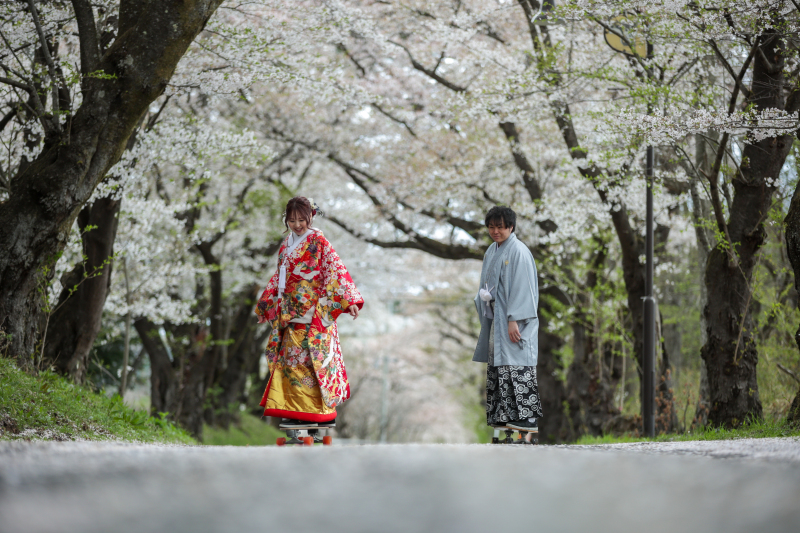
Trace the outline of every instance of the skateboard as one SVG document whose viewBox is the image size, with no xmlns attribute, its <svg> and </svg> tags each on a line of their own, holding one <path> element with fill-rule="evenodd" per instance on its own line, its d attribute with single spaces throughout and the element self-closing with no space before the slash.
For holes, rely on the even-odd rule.
<svg viewBox="0 0 800 533">
<path fill-rule="evenodd" d="M 287 429 L 281 430 L 286 433 L 286 437 L 281 437 L 276 440 L 276 446 L 295 445 L 313 446 L 317 442 L 327 446 L 332 444 L 332 437 L 328 434 L 329 428 L 313 426 L 307 427 L 295 427 L 291 429 Z M 322 431 L 326 433 L 324 436 L 321 435 Z"/>
<path fill-rule="evenodd" d="M 533 432 L 515 430 L 504 427 L 494 427 L 494 434 L 492 440 L 492 444 L 509 444 L 532 445 L 538 444 L 538 431 Z M 515 431 L 519 433 L 517 439 L 513 439 L 512 436 Z M 504 429 L 505 438 L 500 438 L 500 431 Z"/>
</svg>

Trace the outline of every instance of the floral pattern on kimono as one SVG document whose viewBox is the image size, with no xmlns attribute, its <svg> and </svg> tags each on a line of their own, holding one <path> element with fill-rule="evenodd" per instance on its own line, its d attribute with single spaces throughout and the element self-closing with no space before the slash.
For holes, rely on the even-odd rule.
<svg viewBox="0 0 800 533">
<path fill-rule="evenodd" d="M 341 350 L 335 319 L 351 305 L 363 307 L 363 299 L 342 261 L 330 243 L 319 230 L 313 230 L 305 241 L 287 255 L 288 237 L 282 245 L 279 254 L 279 268 L 271 278 L 258 303 L 255 311 L 259 318 L 259 322 L 270 322 L 272 330 L 266 350 L 271 376 L 275 370 L 287 365 L 292 366 L 294 354 L 282 353 L 287 326 L 297 324 L 298 319 L 309 325 L 303 347 L 307 347 L 313 369 L 320 387 L 324 404 L 330 409 L 350 398 L 350 390 Z M 284 292 L 279 296 L 280 266 L 286 261 L 286 278 Z M 260 405 L 265 406 L 270 388 L 269 384 Z"/>
</svg>

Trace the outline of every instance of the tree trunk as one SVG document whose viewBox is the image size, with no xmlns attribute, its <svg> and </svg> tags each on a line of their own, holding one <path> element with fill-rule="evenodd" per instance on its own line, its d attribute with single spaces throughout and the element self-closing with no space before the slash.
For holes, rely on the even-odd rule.
<svg viewBox="0 0 800 533">
<path fill-rule="evenodd" d="M 558 443 L 571 440 L 569 421 L 564 410 L 564 404 L 567 396 L 564 383 L 560 377 L 563 367 L 559 352 L 564 343 L 563 339 L 548 331 L 549 316 L 553 313 L 549 312 L 548 298 L 563 299 L 563 294 L 556 287 L 545 287 L 540 292 L 541 297 L 539 307 L 539 354 L 537 368 L 537 375 L 540 399 L 542 404 L 543 416 L 539 424 L 540 443 Z"/>
<path fill-rule="evenodd" d="M 707 199 L 701 197 L 698 190 L 700 177 L 697 176 L 691 180 L 690 191 L 692 202 L 692 216 L 694 224 L 697 244 L 698 264 L 705 270 L 714 239 L 713 234 L 706 224 L 712 220 L 711 205 Z M 710 394 L 708 384 L 707 371 L 704 364 L 701 368 L 701 376 L 694 418 L 692 423 L 692 427 L 703 427 L 707 425 L 710 408 Z M 695 167 L 706 176 L 710 175 L 716 153 L 708 146 L 708 142 L 703 135 L 695 135 Z M 707 304 L 708 300 L 704 278 L 702 275 L 699 283 L 700 291 L 699 301 L 701 310 L 700 317 L 701 339 L 702 346 L 706 343 L 707 326 L 703 310 Z M 715 140 L 719 138 L 719 133 L 711 131 L 707 136 Z"/>
<path fill-rule="evenodd" d="M 169 418 L 176 422 L 198 440 L 202 440 L 203 424 L 203 415 L 209 383 L 214 370 L 207 348 L 209 337 L 208 331 L 204 325 L 190 324 L 170 327 L 173 339 L 182 339 L 172 347 L 172 360 L 169 351 L 162 341 L 158 332 L 159 327 L 146 318 L 138 318 L 134 324 L 141 341 L 150 359 L 151 367 L 151 414 L 169 413 Z"/>
<path fill-rule="evenodd" d="M 639 259 L 644 253 L 645 239 L 631 226 L 626 207 L 622 204 L 617 210 L 610 213 L 620 245 L 623 274 L 627 295 L 628 309 L 631 314 L 634 355 L 636 360 L 641 392 L 643 385 L 644 328 L 644 316 L 643 299 L 645 295 L 645 266 Z M 664 432 L 673 431 L 677 421 L 673 403 L 671 369 L 666 348 L 662 342 L 661 347 L 661 362 L 657 362 L 659 370 L 656 386 L 657 388 L 656 417 L 664 422 L 659 429 Z M 656 253 L 665 246 L 668 238 L 669 228 L 657 224 L 654 235 Z M 662 320 L 658 312 L 656 328 L 660 333 Z M 605 202 L 605 193 L 598 189 L 601 197 Z"/>
<path fill-rule="evenodd" d="M 253 284 L 237 298 L 241 303 L 233 322 L 229 338 L 234 341 L 229 350 L 225 367 L 215 381 L 214 386 L 220 391 L 213 399 L 213 404 L 210 412 L 211 416 L 205 417 L 208 424 L 223 428 L 228 429 L 231 423 L 238 421 L 239 411 L 239 406 L 246 403 L 246 387 L 247 377 L 258 371 L 258 362 L 262 353 L 260 346 L 256 319 L 253 312 L 261 287 L 257 284 Z"/>
<path fill-rule="evenodd" d="M 46 132 L 43 149 L 34 161 L 11 181 L 9 198 L 0 205 L 0 247 L 4 252 L 0 257 L 0 329 L 11 335 L 11 355 L 16 357 L 22 366 L 29 366 L 37 339 L 41 305 L 36 290 L 47 285 L 52 275 L 52 267 L 65 246 L 72 224 L 98 184 L 119 159 L 132 132 L 152 101 L 162 94 L 178 62 L 222 0 L 163 0 L 156 10 L 150 10 L 150 2 L 120 2 L 119 37 L 101 57 L 96 26 L 91 8 L 85 9 L 87 3 L 74 1 L 73 5 L 82 6 L 77 21 L 81 52 L 82 102 L 74 116 L 67 120 L 68 130 L 56 126 Z M 88 76 L 101 70 L 106 76 Z"/>
<path fill-rule="evenodd" d="M 784 221 L 787 254 L 793 270 L 795 288 L 800 294 L 800 182 L 798 182 L 791 201 L 790 206 Z M 800 427 L 800 389 L 792 402 L 787 418 L 787 422 L 796 427 Z M 800 350 L 800 325 L 795 334 L 795 342 Z"/>
<path fill-rule="evenodd" d="M 656 363 L 659 373 L 657 380 L 655 394 L 656 409 L 655 430 L 657 434 L 669 433 L 675 431 L 679 427 L 676 409 L 674 403 L 674 394 L 673 385 L 672 368 L 665 342 L 661 342 L 659 345 L 661 349 Z M 662 328 L 664 321 L 659 310 L 658 315 L 656 338 L 663 338 Z"/>
<path fill-rule="evenodd" d="M 707 368 L 710 398 L 709 422 L 715 426 L 738 427 L 749 418 L 762 418 L 762 406 L 758 395 L 757 370 L 758 356 L 752 332 L 753 327 L 751 282 L 759 252 L 765 240 L 764 222 L 771 207 L 775 187 L 766 181 L 770 178 L 777 179 L 792 144 L 790 135 L 745 144 L 740 172 L 733 179 L 734 195 L 726 228 L 736 251 L 736 261 L 732 261 L 723 243 L 711 251 L 705 273 L 708 302 L 704 310 L 707 327 L 707 341 L 701 353 Z M 773 108 L 796 111 L 796 92 L 788 103 L 785 98 L 783 67 L 784 43 L 778 34 L 759 35 L 761 52 L 755 55 L 753 70 L 752 92 L 748 100 L 758 110 Z"/>
<path fill-rule="evenodd" d="M 84 260 L 62 279 L 63 288 L 54 312 L 49 320 L 43 353 L 43 362 L 46 367 L 55 367 L 59 373 L 71 376 L 79 384 L 85 380 L 89 357 L 94 341 L 100 329 L 103 310 L 111 282 L 113 250 L 116 235 L 121 201 L 102 197 L 82 210 L 78 217 L 78 224 L 82 234 Z"/>
<path fill-rule="evenodd" d="M 616 383 L 621 377 L 621 366 L 614 372 L 614 359 L 610 361 L 612 368 L 605 368 L 604 346 L 597 339 L 599 333 L 593 325 L 593 317 L 589 311 L 592 297 L 590 293 L 596 288 L 600 280 L 600 273 L 605 263 L 608 253 L 607 243 L 595 236 L 597 248 L 591 261 L 584 288 L 577 298 L 576 313 L 572 324 L 574 357 L 567 374 L 567 399 L 570 410 L 572 436 L 574 440 L 585 434 L 600 436 L 611 419 L 620 413 L 613 399 Z"/>
<path fill-rule="evenodd" d="M 189 325 L 181 330 L 189 329 L 189 349 L 184 358 L 184 366 L 176 415 L 176 421 L 196 438 L 201 441 L 203 436 L 204 412 L 210 387 L 215 371 L 215 361 L 213 355 L 214 346 L 208 346 L 210 334 L 204 325 Z M 185 333 L 179 337 L 185 337 Z"/>
<path fill-rule="evenodd" d="M 203 422 L 216 423 L 219 416 L 223 425 L 229 424 L 228 406 L 242 396 L 248 372 L 252 365 L 252 350 L 247 342 L 249 333 L 252 342 L 255 330 L 247 324 L 248 319 L 255 327 L 255 321 L 251 314 L 253 306 L 250 300 L 239 311 L 234 327 L 238 335 L 231 360 L 227 362 L 224 356 L 225 338 L 222 274 L 218 261 L 211 252 L 212 242 L 203 242 L 196 246 L 207 265 L 211 267 L 209 274 L 209 288 L 210 296 L 208 313 L 210 324 L 207 328 L 203 323 L 165 327 L 170 330 L 173 339 L 181 339 L 181 343 L 174 343 L 172 359 L 157 332 L 158 328 L 147 319 L 141 318 L 136 321 L 136 329 L 151 360 L 151 391 L 153 412 L 169 412 L 171 418 L 192 434 L 197 440 L 202 440 Z M 247 295 L 254 301 L 259 287 L 253 286 Z"/>
<path fill-rule="evenodd" d="M 120 397 L 124 397 L 128 384 L 128 376 L 130 345 L 130 334 L 132 318 L 131 305 L 131 296 L 128 271 L 128 259 L 125 255 L 123 258 L 123 270 L 126 294 L 126 302 L 128 309 L 125 318 L 124 347 L 119 393 Z"/>
<path fill-rule="evenodd" d="M 223 392 L 216 383 L 226 364 L 225 357 L 225 333 L 222 298 L 223 286 L 222 273 L 219 261 L 211 251 L 215 241 L 199 243 L 196 247 L 209 269 L 209 280 L 210 304 L 208 316 L 209 320 L 209 336 L 205 341 L 205 348 L 202 353 L 202 357 L 195 363 L 202 369 L 205 379 L 192 384 L 193 389 L 189 392 L 197 397 L 195 407 L 201 414 L 204 420 L 213 420 L 215 407 L 218 398 Z M 207 403 L 206 396 L 211 390 L 211 397 Z"/>
<path fill-rule="evenodd" d="M 176 410 L 179 380 L 168 351 L 166 347 L 159 336 L 158 327 L 148 319 L 140 318 L 134 321 L 134 327 L 150 360 L 151 374 L 151 414 L 168 413 L 174 415 Z"/>
<path fill-rule="evenodd" d="M 597 344 L 596 332 L 586 326 L 583 322 L 576 320 L 573 324 L 574 345 L 575 349 L 573 362 L 570 366 L 567 379 L 568 402 L 570 410 L 573 440 L 585 434 L 603 436 L 610 424 L 620 413 L 615 401 L 615 397 L 622 374 L 622 358 L 614 356 L 613 346 Z"/>
<path fill-rule="evenodd" d="M 800 428 L 800 390 L 798 390 L 797 394 L 796 394 L 790 407 L 789 412 L 786 419 L 786 422 L 793 427 Z"/>
</svg>

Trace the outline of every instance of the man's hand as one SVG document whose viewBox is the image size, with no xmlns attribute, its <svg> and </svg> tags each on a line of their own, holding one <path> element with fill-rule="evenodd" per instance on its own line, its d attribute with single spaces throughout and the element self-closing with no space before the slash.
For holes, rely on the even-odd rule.
<svg viewBox="0 0 800 533">
<path fill-rule="evenodd" d="M 518 343 L 521 339 L 521 335 L 516 321 L 508 321 L 508 327 L 509 337 L 512 343 Z"/>
<path fill-rule="evenodd" d="M 347 312 L 352 315 L 354 320 L 358 318 L 359 312 L 357 305 L 350 305 L 347 310 L 346 312 Z"/>
</svg>

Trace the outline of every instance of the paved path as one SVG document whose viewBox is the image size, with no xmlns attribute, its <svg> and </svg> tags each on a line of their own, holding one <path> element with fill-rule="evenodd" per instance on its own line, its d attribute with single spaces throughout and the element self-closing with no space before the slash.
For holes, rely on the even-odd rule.
<svg viewBox="0 0 800 533">
<path fill-rule="evenodd" d="M 360 533 L 401 532 L 488 532 L 515 529 L 548 532 L 800 532 L 800 439 L 764 439 L 739 441 L 583 446 L 401 445 L 295 448 L 173 447 L 86 443 L 0 443 L 0 533 L 47 532 L 71 533 L 142 532 L 174 533 L 303 531 Z"/>
</svg>

